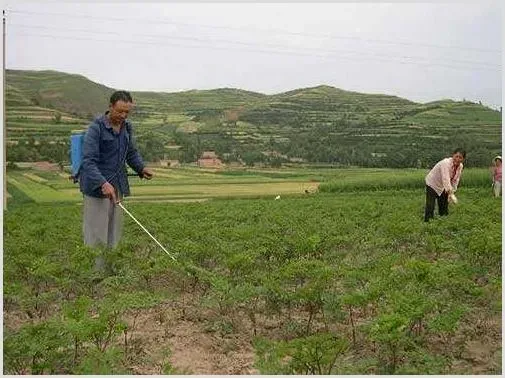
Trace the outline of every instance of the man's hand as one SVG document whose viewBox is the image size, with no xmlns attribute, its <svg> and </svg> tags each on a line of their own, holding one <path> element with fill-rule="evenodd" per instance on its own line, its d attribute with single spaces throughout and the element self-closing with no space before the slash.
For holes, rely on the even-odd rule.
<svg viewBox="0 0 505 378">
<path fill-rule="evenodd" d="M 150 169 L 146 168 L 143 168 L 142 173 L 142 177 L 148 180 L 149 180 L 153 177 L 153 173 Z"/>
<path fill-rule="evenodd" d="M 106 197 L 110 198 L 113 203 L 115 204 L 117 203 L 117 199 L 115 190 L 113 186 L 110 183 L 106 182 L 101 187 L 102 192 Z"/>
</svg>

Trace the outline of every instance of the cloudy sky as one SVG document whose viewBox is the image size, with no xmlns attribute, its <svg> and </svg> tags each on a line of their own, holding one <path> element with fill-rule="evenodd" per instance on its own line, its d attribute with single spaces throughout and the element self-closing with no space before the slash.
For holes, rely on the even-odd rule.
<svg viewBox="0 0 505 378">
<path fill-rule="evenodd" d="M 78 3 L 3 1 L 7 14 L 7 69 L 48 69 L 81 74 L 95 81 L 117 89 L 167 91 L 232 87 L 270 94 L 323 84 L 354 91 L 397 95 L 418 102 L 425 102 L 446 98 L 480 101 L 494 108 L 501 105 L 502 9 L 499 1 L 436 4 L 432 3 L 264 3 L 198 3 L 160 2 L 144 4 L 136 3 Z"/>
</svg>

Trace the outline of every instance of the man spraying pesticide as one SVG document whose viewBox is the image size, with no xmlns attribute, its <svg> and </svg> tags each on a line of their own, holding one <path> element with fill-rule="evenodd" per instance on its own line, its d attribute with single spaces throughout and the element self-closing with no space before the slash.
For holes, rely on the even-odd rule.
<svg viewBox="0 0 505 378">
<path fill-rule="evenodd" d="M 118 244 L 121 236 L 123 211 L 139 225 L 173 261 L 179 263 L 187 274 L 197 274 L 203 277 L 211 277 L 212 273 L 190 263 L 178 261 L 123 205 L 122 199 L 130 194 L 129 189 L 128 176 L 125 164 L 129 165 L 137 174 L 141 178 L 151 179 L 153 174 L 145 165 L 134 144 L 132 126 L 127 117 L 133 103 L 130 93 L 123 91 L 113 92 L 110 99 L 109 110 L 91 124 L 85 134 L 75 134 L 71 136 L 71 151 L 72 179 L 80 184 L 80 189 L 83 194 L 83 235 L 85 245 L 113 248 Z M 95 268 L 100 274 L 107 270 L 105 256 L 99 256 L 95 262 Z"/>
<path fill-rule="evenodd" d="M 80 190 L 83 194 L 83 234 L 84 244 L 92 247 L 103 246 L 110 248 L 114 248 L 120 240 L 122 232 L 123 214 L 124 207 L 121 203 L 122 199 L 130 194 L 126 163 L 142 178 L 151 179 L 153 175 L 152 171 L 146 167 L 134 143 L 132 126 L 127 118 L 133 103 L 130 93 L 123 91 L 115 91 L 110 98 L 109 110 L 92 122 L 84 135 L 72 135 L 71 141 L 72 179 L 80 184 Z M 95 262 L 95 270 L 104 271 L 106 265 L 104 256 L 99 256 Z"/>
</svg>

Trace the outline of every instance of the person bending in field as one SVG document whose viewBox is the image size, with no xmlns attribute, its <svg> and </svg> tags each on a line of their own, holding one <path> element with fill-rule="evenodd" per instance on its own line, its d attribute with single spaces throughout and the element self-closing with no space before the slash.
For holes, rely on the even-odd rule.
<svg viewBox="0 0 505 378">
<path fill-rule="evenodd" d="M 116 203 L 130 194 L 128 179 L 125 162 L 142 178 L 151 179 L 153 174 L 145 165 L 134 144 L 131 123 L 126 119 L 133 104 L 133 100 L 129 92 L 123 91 L 115 91 L 110 98 L 109 110 L 94 120 L 90 125 L 85 135 L 83 143 L 83 157 L 79 180 L 80 184 L 80 189 L 83 194 L 83 228 L 84 244 L 90 246 L 104 246 L 111 249 L 116 246 L 121 238 L 122 226 L 122 210 Z M 98 257 L 95 268 L 102 270 L 104 262 L 103 257 Z"/>
<path fill-rule="evenodd" d="M 439 215 L 444 216 L 448 215 L 448 208 L 449 196 L 456 192 L 459 183 L 463 168 L 463 162 L 466 156 L 466 152 L 458 147 L 452 154 L 452 156 L 439 161 L 430 171 L 425 178 L 426 188 L 426 200 L 424 221 L 427 222 L 434 217 L 435 199 L 438 203 L 438 209 Z"/>
<path fill-rule="evenodd" d="M 501 196 L 502 184 L 502 160 L 501 156 L 496 156 L 493 160 L 493 165 L 491 169 L 493 184 L 493 193 L 494 197 L 499 197 Z"/>
</svg>

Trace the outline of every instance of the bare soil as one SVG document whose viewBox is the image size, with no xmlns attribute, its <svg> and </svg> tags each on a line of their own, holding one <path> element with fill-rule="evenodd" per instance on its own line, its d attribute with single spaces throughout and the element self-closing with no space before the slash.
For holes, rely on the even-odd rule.
<svg viewBox="0 0 505 378">
<path fill-rule="evenodd" d="M 253 325 L 243 313 L 221 315 L 215 310 L 201 304 L 198 295 L 184 294 L 176 300 L 168 301 L 152 308 L 127 314 L 125 320 L 129 323 L 127 367 L 135 374 L 143 375 L 162 374 L 164 368 L 171 367 L 171 374 L 226 375 L 240 375 L 261 374 L 254 366 L 255 356 L 252 344 L 254 337 Z M 450 369 L 452 374 L 501 374 L 501 320 L 500 316 L 487 317 L 482 313 L 479 319 L 468 323 L 455 335 L 449 339 L 432 339 L 428 341 L 434 354 L 450 354 L 453 363 Z M 284 332 L 282 320 L 262 315 L 257 317 L 257 327 L 259 334 L 272 339 L 279 339 Z M 4 329 L 18 329 L 24 324 L 39 321 L 37 317 L 31 318 L 23 312 L 8 306 L 4 310 Z M 117 337 L 117 345 L 124 348 L 124 335 Z M 302 323 L 305 314 L 293 314 Z M 344 327 L 338 331 L 345 337 L 349 337 Z M 373 352 L 361 350 L 360 354 L 368 354 Z M 362 314 L 356 313 L 358 324 Z M 45 317 L 49 317 L 49 312 L 58 312 L 51 308 Z M 360 343 L 360 347 L 367 348 L 365 344 Z"/>
<path fill-rule="evenodd" d="M 246 331 L 242 333 L 230 333 L 223 335 L 217 330 L 212 328 L 212 323 L 215 317 L 211 310 L 198 310 L 190 305 L 185 305 L 178 303 L 161 305 L 143 312 L 137 318 L 133 338 L 142 345 L 143 350 L 151 363 L 138 366 L 131 366 L 137 374 L 160 374 L 164 363 L 169 362 L 178 374 L 227 374 L 239 375 L 260 373 L 253 367 L 254 359 L 254 351 L 251 344 L 252 339 Z M 163 357 L 163 350 L 170 350 L 171 354 L 169 358 Z M 129 318 L 128 323 L 133 325 L 133 318 Z M 182 306 L 187 306 L 183 310 Z"/>
</svg>

